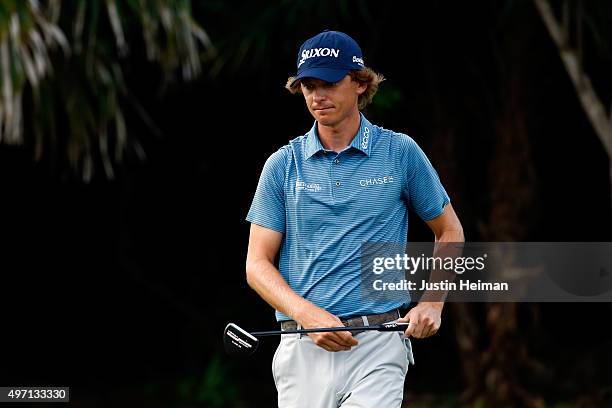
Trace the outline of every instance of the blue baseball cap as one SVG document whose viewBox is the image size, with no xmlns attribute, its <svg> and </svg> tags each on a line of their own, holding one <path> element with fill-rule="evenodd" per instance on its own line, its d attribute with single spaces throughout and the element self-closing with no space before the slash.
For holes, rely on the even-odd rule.
<svg viewBox="0 0 612 408">
<path fill-rule="evenodd" d="M 334 83 L 339 81 L 346 76 L 349 71 L 354 70 L 360 70 L 364 68 L 362 52 L 356 41 L 348 35 L 342 32 L 326 30 L 305 41 L 300 48 L 297 60 L 297 73 L 292 84 L 296 81 L 302 78 L 309 77 L 316 78 L 327 82 Z"/>
</svg>

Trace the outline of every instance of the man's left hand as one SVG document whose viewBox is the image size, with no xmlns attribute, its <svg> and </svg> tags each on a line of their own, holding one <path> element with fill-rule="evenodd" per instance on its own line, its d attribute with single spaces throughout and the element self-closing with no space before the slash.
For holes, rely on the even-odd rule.
<svg viewBox="0 0 612 408">
<path fill-rule="evenodd" d="M 402 318 L 398 319 L 398 322 L 409 322 L 410 324 L 408 328 L 405 332 L 406 337 L 414 336 L 416 338 L 426 338 L 436 333 L 441 325 L 441 314 L 444 303 L 442 302 L 422 302 L 408 311 L 408 313 Z"/>
</svg>

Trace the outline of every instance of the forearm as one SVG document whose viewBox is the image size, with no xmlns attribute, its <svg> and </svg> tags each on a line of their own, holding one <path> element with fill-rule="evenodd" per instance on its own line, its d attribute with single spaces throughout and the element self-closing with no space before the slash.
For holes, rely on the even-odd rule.
<svg viewBox="0 0 612 408">
<path fill-rule="evenodd" d="M 293 291 L 289 286 L 276 267 L 269 260 L 263 259 L 260 260 L 247 262 L 247 281 L 250 287 L 256 291 L 265 301 L 275 309 L 299 322 L 302 312 L 314 305 Z"/>
<path fill-rule="evenodd" d="M 455 229 L 447 229 L 438 234 L 435 239 L 436 243 L 441 243 L 441 245 L 437 245 L 437 249 L 434 254 L 436 257 L 447 258 L 447 257 L 456 258 L 462 255 L 462 249 L 452 245 L 444 245 L 444 243 L 453 243 L 464 242 L 464 236 L 462 228 L 460 226 Z M 424 292 L 419 303 L 431 303 L 441 310 L 443 306 L 449 291 L 442 289 Z M 446 281 L 455 281 L 456 273 L 438 269 L 436 268 L 431 271 L 429 283 L 438 283 Z"/>
<path fill-rule="evenodd" d="M 465 240 L 462 228 L 458 227 L 455 229 L 451 229 L 445 230 L 435 237 L 435 242 L 464 242 Z"/>
</svg>

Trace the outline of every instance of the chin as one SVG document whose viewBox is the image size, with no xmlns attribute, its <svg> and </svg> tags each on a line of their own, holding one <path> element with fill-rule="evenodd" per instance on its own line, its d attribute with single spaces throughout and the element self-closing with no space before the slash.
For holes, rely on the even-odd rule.
<svg viewBox="0 0 612 408">
<path fill-rule="evenodd" d="M 322 125 L 327 126 L 333 125 L 334 121 L 330 120 L 330 118 L 326 117 L 315 117 L 316 121 Z"/>
<path fill-rule="evenodd" d="M 318 114 L 314 114 L 316 115 L 313 115 L 318 122 L 323 125 L 328 126 L 335 124 L 337 122 L 336 117 L 336 115 L 322 114 L 324 115 Z"/>
</svg>

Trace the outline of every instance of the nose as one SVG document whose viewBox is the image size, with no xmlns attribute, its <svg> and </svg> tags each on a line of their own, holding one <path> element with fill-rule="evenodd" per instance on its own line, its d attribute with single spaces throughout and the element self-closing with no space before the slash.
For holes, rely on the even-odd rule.
<svg viewBox="0 0 612 408">
<path fill-rule="evenodd" d="M 322 87 L 317 86 L 313 91 L 313 101 L 316 102 L 321 102 L 325 100 L 327 96 L 325 89 Z"/>
</svg>

